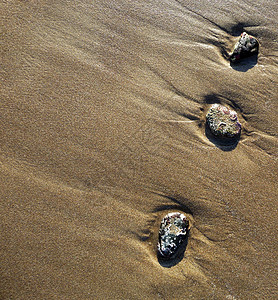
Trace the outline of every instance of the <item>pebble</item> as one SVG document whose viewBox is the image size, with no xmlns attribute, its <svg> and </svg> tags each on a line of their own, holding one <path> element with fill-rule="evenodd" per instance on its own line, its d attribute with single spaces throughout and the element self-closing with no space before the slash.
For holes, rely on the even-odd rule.
<svg viewBox="0 0 278 300">
<path fill-rule="evenodd" d="M 239 136 L 241 131 L 241 125 L 238 120 L 236 111 L 231 110 L 225 106 L 218 104 L 213 104 L 209 110 L 206 116 L 206 121 L 209 128 L 213 135 L 224 138 L 234 138 Z"/>
<path fill-rule="evenodd" d="M 259 45 L 257 39 L 250 35 L 249 35 L 245 32 L 244 31 L 236 44 L 232 53 L 230 56 L 230 61 L 234 63 L 235 63 L 242 59 L 243 58 L 251 56 L 258 53 Z"/>
<path fill-rule="evenodd" d="M 158 251 L 158 255 L 163 258 L 168 259 L 175 257 L 181 245 L 187 237 L 189 229 L 189 222 L 184 214 L 177 212 L 173 212 L 166 215 L 161 222 L 159 233 Z"/>
</svg>

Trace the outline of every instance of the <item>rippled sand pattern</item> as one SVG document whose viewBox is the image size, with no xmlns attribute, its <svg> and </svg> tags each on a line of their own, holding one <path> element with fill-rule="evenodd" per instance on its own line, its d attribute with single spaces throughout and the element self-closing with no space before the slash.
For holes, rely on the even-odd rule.
<svg viewBox="0 0 278 300">
<path fill-rule="evenodd" d="M 85 0 L 80 1 L 4 0 L 1 4 L 1 32 L 0 171 L 1 227 L 0 250 L 0 299 L 277 299 L 277 152 L 278 10 L 276 1 L 225 1 Z M 156 251 L 160 221 L 170 211 L 181 211 L 190 220 L 190 234 L 183 258 L 170 265 L 159 264 Z M 242 127 L 240 139 L 234 147 L 217 144 L 206 136 L 205 114 L 212 103 L 226 105 L 236 111 Z M 260 44 L 259 55 L 234 66 L 229 63 L 228 56 L 243 30 L 257 38 Z"/>
</svg>

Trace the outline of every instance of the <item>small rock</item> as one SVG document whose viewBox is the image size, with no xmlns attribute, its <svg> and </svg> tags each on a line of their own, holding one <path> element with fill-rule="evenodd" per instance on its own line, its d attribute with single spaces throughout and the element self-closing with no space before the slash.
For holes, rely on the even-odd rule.
<svg viewBox="0 0 278 300">
<path fill-rule="evenodd" d="M 234 48 L 233 52 L 230 56 L 230 61 L 234 63 L 237 62 L 243 58 L 251 56 L 258 53 L 259 45 L 257 39 L 252 36 L 249 35 L 245 32 L 243 32 L 239 40 L 236 44 Z"/>
<path fill-rule="evenodd" d="M 166 215 L 163 219 L 160 226 L 159 236 L 158 249 L 158 254 L 163 258 L 168 259 L 173 257 L 176 255 L 179 248 L 188 235 L 189 223 L 185 215 L 178 212 L 174 212 Z"/>
<path fill-rule="evenodd" d="M 206 116 L 206 118 L 207 124 L 211 132 L 216 136 L 226 138 L 234 138 L 239 136 L 241 131 L 241 125 L 238 120 L 236 112 L 222 105 L 218 104 L 213 104 L 209 110 Z"/>
</svg>

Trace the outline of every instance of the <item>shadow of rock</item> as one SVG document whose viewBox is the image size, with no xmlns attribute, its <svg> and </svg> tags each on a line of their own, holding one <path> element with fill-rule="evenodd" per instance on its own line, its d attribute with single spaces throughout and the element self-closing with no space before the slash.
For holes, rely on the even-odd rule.
<svg viewBox="0 0 278 300">
<path fill-rule="evenodd" d="M 187 234 L 186 238 L 180 246 L 177 251 L 177 252 L 175 256 L 169 259 L 164 259 L 166 258 L 161 257 L 157 251 L 157 256 L 159 264 L 163 267 L 168 268 L 170 268 L 176 265 L 184 258 L 184 254 L 187 247 L 188 242 L 188 238 L 190 231 L 190 229 Z"/>
<path fill-rule="evenodd" d="M 231 62 L 230 61 L 230 66 L 235 70 L 241 72 L 245 72 L 252 68 L 257 64 L 258 58 L 258 54 L 254 54 L 253 56 L 241 59 L 240 61 L 235 63 Z"/>
<path fill-rule="evenodd" d="M 221 100 L 217 94 L 211 93 L 213 94 L 209 94 L 205 95 L 204 100 L 206 104 L 214 104 L 216 103 L 221 104 Z"/>
<path fill-rule="evenodd" d="M 240 35 L 241 33 L 245 31 L 249 28 L 253 27 L 257 27 L 258 25 L 257 23 L 247 22 L 239 22 L 236 24 L 234 24 L 230 26 L 229 25 L 226 32 L 236 37 Z"/>
<path fill-rule="evenodd" d="M 205 133 L 208 139 L 217 147 L 223 151 L 231 151 L 235 149 L 240 139 L 240 136 L 239 136 L 232 138 L 227 138 L 217 137 L 211 133 L 211 132 L 207 124 L 206 123 L 205 132 Z"/>
</svg>

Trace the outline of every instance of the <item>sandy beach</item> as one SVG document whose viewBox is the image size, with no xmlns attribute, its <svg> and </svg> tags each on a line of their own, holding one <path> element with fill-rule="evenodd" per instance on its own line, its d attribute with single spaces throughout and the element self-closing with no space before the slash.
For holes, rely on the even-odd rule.
<svg viewBox="0 0 278 300">
<path fill-rule="evenodd" d="M 179 0 L 109 0 L 56 0 L 7 0 L 0 3 L 1 19 L 0 184 L 0 222 L 1 228 L 0 251 L 0 300 L 60 299 L 278 299 L 278 245 L 277 241 L 278 179 L 277 151 L 278 113 L 278 1 Z M 184 257 L 167 266 L 157 258 L 158 231 L 162 218 L 171 211 L 183 212 L 190 221 L 190 231 Z M 205 117 L 209 107 L 215 103 L 221 103 L 236 111 L 243 128 L 238 142 L 231 146 L 217 144 L 206 134 Z M 236 65 L 231 64 L 227 58 L 243 30 L 255 37 L 260 43 L 259 54 Z"/>
</svg>

